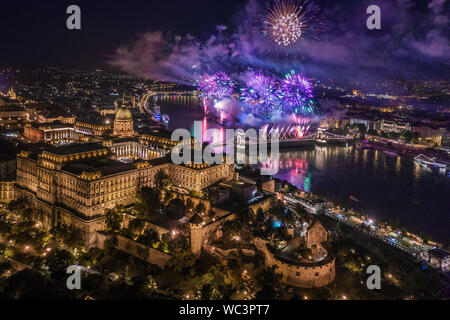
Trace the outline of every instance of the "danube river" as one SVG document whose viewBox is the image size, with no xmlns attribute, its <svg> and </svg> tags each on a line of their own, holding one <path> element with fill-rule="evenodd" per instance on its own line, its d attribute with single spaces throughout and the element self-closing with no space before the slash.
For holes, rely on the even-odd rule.
<svg viewBox="0 0 450 320">
<path fill-rule="evenodd" d="M 315 193 L 345 208 L 352 208 L 375 219 L 384 221 L 392 218 L 397 220 L 409 230 L 415 233 L 425 232 L 434 240 L 450 244 L 450 178 L 446 175 L 439 175 L 426 171 L 415 165 L 411 158 L 389 156 L 380 151 L 364 150 L 357 150 L 353 147 L 321 147 L 312 150 L 288 151 L 282 150 L 280 156 L 280 170 L 275 177 L 289 182 L 306 191 Z M 204 119 L 200 108 L 194 100 L 179 99 L 179 100 L 160 101 L 161 112 L 169 114 L 171 118 L 169 125 L 171 129 L 182 128 L 192 129 L 192 121 Z M 218 126 L 214 123 L 208 122 L 207 126 Z"/>
</svg>

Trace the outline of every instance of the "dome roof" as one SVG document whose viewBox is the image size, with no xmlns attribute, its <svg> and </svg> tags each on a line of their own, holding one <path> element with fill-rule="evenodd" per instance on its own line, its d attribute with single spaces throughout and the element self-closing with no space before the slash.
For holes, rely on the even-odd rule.
<svg viewBox="0 0 450 320">
<path fill-rule="evenodd" d="M 204 221 L 203 220 L 196 212 L 191 218 L 189 221 L 190 223 L 195 224 L 200 224 Z"/>
<path fill-rule="evenodd" d="M 115 116 L 115 120 L 132 120 L 132 115 L 129 109 L 123 106 L 121 106 L 117 111 Z"/>
</svg>

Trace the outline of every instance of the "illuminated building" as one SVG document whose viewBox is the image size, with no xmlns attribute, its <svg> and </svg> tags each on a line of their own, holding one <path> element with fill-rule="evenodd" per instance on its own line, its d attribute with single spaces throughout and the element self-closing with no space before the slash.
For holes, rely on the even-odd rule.
<svg viewBox="0 0 450 320">
<path fill-rule="evenodd" d="M 395 121 L 381 120 L 380 125 L 380 130 L 383 132 L 391 133 L 392 132 L 396 133 L 400 133 L 404 131 L 411 131 L 411 124 L 409 123 L 400 123 Z"/>
<path fill-rule="evenodd" d="M 448 271 L 450 268 L 450 253 L 442 249 L 438 248 L 434 248 L 422 253 L 421 256 L 424 260 L 428 261 L 433 267 L 440 269 L 443 271 Z"/>
<path fill-rule="evenodd" d="M 15 124 L 19 121 L 23 120 L 27 120 L 29 115 L 25 109 L 16 101 L 2 96 L 0 99 L 0 124 Z"/>
<path fill-rule="evenodd" d="M 128 205 L 134 203 L 136 192 L 144 186 L 152 185 L 153 177 L 158 169 L 168 170 L 168 162 L 163 163 L 156 166 L 146 161 L 139 161 L 132 164 L 126 164 L 108 158 L 111 153 L 110 148 L 96 144 L 73 144 L 68 146 L 58 147 L 52 147 L 41 150 L 21 152 L 17 157 L 17 176 L 15 189 L 17 198 L 23 197 L 28 198 L 39 213 L 39 219 L 48 227 L 63 224 L 74 225 L 88 234 L 102 227 L 104 210 L 119 205 Z"/>
<path fill-rule="evenodd" d="M 73 125 L 69 124 L 62 123 L 58 121 L 54 121 L 56 122 L 41 124 L 31 123 L 27 123 L 24 128 L 24 137 L 32 142 L 38 142 L 42 141 L 48 143 L 56 143 L 63 142 L 68 143 L 75 142 L 79 140 L 79 135 L 75 130 Z"/>
<path fill-rule="evenodd" d="M 80 134 L 88 135 L 101 136 L 110 131 L 112 128 L 111 124 L 107 123 L 91 123 L 76 121 L 74 127 L 77 133 L 82 133 Z"/>
<path fill-rule="evenodd" d="M 49 227 L 62 224 L 73 225 L 85 232 L 87 242 L 90 234 L 102 227 L 104 216 L 104 210 L 119 205 L 130 205 L 134 203 L 136 194 L 143 186 L 152 186 L 155 173 L 162 169 L 168 174 L 170 178 L 177 186 L 193 191 L 198 191 L 220 180 L 232 177 L 234 166 L 226 164 L 210 166 L 205 164 L 201 165 L 181 166 L 172 164 L 169 157 L 159 158 L 147 161 L 139 160 L 133 163 L 123 163 L 110 158 L 114 156 L 110 147 L 92 143 L 67 145 L 60 147 L 49 147 L 44 149 L 31 151 L 22 151 L 17 157 L 17 176 L 15 188 L 16 198 L 24 197 L 29 199 L 40 215 L 36 218 L 42 221 L 44 225 Z"/>
<path fill-rule="evenodd" d="M 266 265 L 270 267 L 276 267 L 276 273 L 281 275 L 281 279 L 285 284 L 296 287 L 308 288 L 321 287 L 328 285 L 334 280 L 336 271 L 335 268 L 335 256 L 329 247 L 326 243 L 328 236 L 327 230 L 323 226 L 316 218 L 310 223 L 304 223 L 304 232 L 297 242 L 297 246 L 302 241 L 308 250 L 311 256 L 307 257 L 294 253 L 283 250 L 277 250 L 269 245 L 267 241 L 257 238 L 255 240 L 255 244 L 258 249 L 264 253 Z"/>
<path fill-rule="evenodd" d="M 54 104 L 49 104 L 41 103 L 39 104 L 34 104 L 25 106 L 26 110 L 30 116 L 30 119 L 35 119 L 41 123 L 49 123 L 57 121 L 68 124 L 75 124 L 75 116 L 71 115 L 69 109 L 66 107 Z"/>
<path fill-rule="evenodd" d="M 223 179 L 230 179 L 233 177 L 234 167 L 228 164 L 214 164 L 210 165 L 206 163 L 198 164 L 193 163 L 186 165 L 175 165 L 171 164 L 169 172 L 169 175 L 173 183 L 177 186 L 190 190 L 199 191 Z"/>
<path fill-rule="evenodd" d="M 15 182 L 16 181 L 0 181 L 0 202 L 8 203 L 13 200 L 14 200 L 15 196 L 14 186 Z"/>
<path fill-rule="evenodd" d="M 234 166 L 230 164 L 209 165 L 205 163 L 199 164 L 176 165 L 171 162 L 168 153 L 178 142 L 170 140 L 170 134 L 149 131 L 141 135 L 134 133 L 131 112 L 123 107 L 118 109 L 114 123 L 114 132 L 117 136 L 110 136 L 101 143 L 75 143 L 57 147 L 52 146 L 44 147 L 37 145 L 17 155 L 17 176 L 14 188 L 15 198 L 28 198 L 35 209 L 37 215 L 36 219 L 42 221 L 44 226 L 49 227 L 63 224 L 72 225 L 83 231 L 87 243 L 94 233 L 103 227 L 105 209 L 121 205 L 127 206 L 134 204 L 137 191 L 146 186 L 153 186 L 155 173 L 163 169 L 176 187 L 198 192 L 220 180 L 233 178 Z M 28 136 L 36 140 L 53 141 L 72 138 L 71 134 L 85 136 L 76 132 L 71 125 L 53 123 L 49 126 L 28 126 Z M 31 132 L 37 135 L 32 137 Z"/>
<path fill-rule="evenodd" d="M 122 137 L 104 141 L 103 145 L 110 147 L 113 154 L 114 154 L 113 158 L 118 160 L 123 159 L 133 160 L 142 159 L 146 160 L 151 159 L 162 157 L 168 154 L 171 149 L 161 149 L 157 147 L 150 146 L 139 141 L 141 140 L 137 137 Z"/>
<path fill-rule="evenodd" d="M 121 106 L 117 111 L 115 116 L 114 125 L 114 135 L 121 136 L 130 136 L 134 135 L 133 122 L 131 113 L 129 109 L 124 106 Z"/>
<path fill-rule="evenodd" d="M 418 135 L 422 142 L 432 145 L 442 146 L 443 138 L 445 136 L 446 130 L 445 128 L 434 128 L 427 126 L 414 126 L 412 129 L 413 132 L 418 134 Z"/>
</svg>

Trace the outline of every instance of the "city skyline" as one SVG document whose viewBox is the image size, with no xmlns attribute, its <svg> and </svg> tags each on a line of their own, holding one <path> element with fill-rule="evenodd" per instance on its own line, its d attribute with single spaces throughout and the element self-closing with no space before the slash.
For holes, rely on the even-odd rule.
<svg viewBox="0 0 450 320">
<path fill-rule="evenodd" d="M 192 69 L 195 60 L 200 62 L 194 73 L 200 74 L 221 69 L 231 72 L 250 66 L 277 71 L 280 65 L 284 69 L 294 68 L 312 77 L 351 81 L 374 79 L 448 80 L 449 69 L 448 8 L 443 1 L 436 0 L 428 2 L 404 1 L 378 1 L 381 12 L 381 30 L 368 30 L 365 23 L 370 15 L 365 12 L 370 3 L 364 1 L 340 3 L 335 1 L 317 1 L 323 16 L 324 27 L 315 39 L 306 38 L 292 46 L 280 49 L 268 44 L 267 39 L 260 37 L 260 26 L 265 6 L 265 1 L 232 1 L 231 5 L 215 4 L 205 1 L 187 3 L 179 1 L 165 3 L 144 1 L 136 1 L 132 10 L 127 10 L 126 4 L 99 2 L 95 4 L 82 1 L 78 3 L 82 11 L 82 30 L 68 30 L 65 25 L 68 16 L 65 12 L 70 3 L 60 2 L 56 5 L 34 4 L 21 5 L 18 1 L 4 4 L 5 10 L 11 12 L 1 23 L 0 28 L 5 49 L 0 54 L 0 65 L 57 65 L 65 67 L 106 68 L 158 80 L 165 78 L 178 81 L 186 80 L 186 70 Z M 175 36 L 182 37 L 181 48 L 173 49 Z M 173 57 L 167 56 L 154 45 L 161 46 Z M 197 39 L 195 44 L 185 40 L 188 35 Z M 192 54 L 184 57 L 176 50 L 184 50 Z M 126 54 L 118 49 L 123 46 L 127 48 Z M 223 61 L 218 66 L 217 59 Z M 30 56 L 28 50 L 34 50 Z"/>
<path fill-rule="evenodd" d="M 340 0 L 123 1 L 30 2 L 22 0 L 1 4 L 0 40 L 0 301 L 23 300 L 143 300 L 146 307 L 165 311 L 168 319 L 192 316 L 213 318 L 232 315 L 279 318 L 282 311 L 325 306 L 331 300 L 450 300 L 450 238 L 449 231 L 450 157 L 450 84 L 449 5 L 445 0 Z M 306 300 L 320 300 L 320 304 L 309 304 Z"/>
</svg>

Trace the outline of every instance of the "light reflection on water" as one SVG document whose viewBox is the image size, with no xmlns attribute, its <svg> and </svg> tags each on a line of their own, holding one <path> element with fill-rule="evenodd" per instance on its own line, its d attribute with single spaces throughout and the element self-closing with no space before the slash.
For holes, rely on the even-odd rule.
<svg viewBox="0 0 450 320">
<path fill-rule="evenodd" d="M 413 232 L 426 232 L 439 241 L 450 242 L 448 231 L 450 224 L 448 195 L 450 194 L 450 178 L 445 175 L 438 175 L 425 171 L 419 167 L 409 158 L 389 156 L 380 151 L 365 150 L 361 151 L 351 147 L 322 147 L 311 150 L 291 151 L 280 151 L 279 173 L 275 177 L 285 180 L 308 192 L 314 192 L 344 207 L 358 210 L 376 219 L 385 220 L 391 217 L 398 218 L 405 227 Z M 192 123 L 196 120 L 201 121 L 205 128 L 221 128 L 215 121 L 205 120 L 201 105 L 192 100 L 189 105 L 175 106 L 161 101 L 161 112 L 169 114 L 171 119 L 169 125 L 170 129 L 185 128 L 192 131 Z M 219 136 L 206 138 L 217 142 L 224 129 L 218 131 Z M 350 196 L 358 201 L 350 200 Z"/>
<path fill-rule="evenodd" d="M 328 149 L 316 148 L 315 150 L 282 152 L 279 157 L 283 164 L 291 162 L 287 160 L 296 160 L 302 163 L 302 170 L 294 170 L 280 165 L 280 170 L 276 177 L 289 182 L 306 191 L 311 191 L 323 196 L 327 199 L 347 208 L 353 208 L 367 214 L 376 219 L 386 220 L 391 217 L 398 218 L 404 226 L 414 232 L 426 232 L 439 241 L 449 242 L 448 229 L 450 225 L 450 218 L 447 214 L 449 207 L 448 196 L 450 192 L 450 179 L 445 175 L 440 175 L 425 171 L 416 165 L 411 158 L 386 156 L 378 151 L 360 151 L 352 148 L 338 147 L 328 147 Z"/>
</svg>

